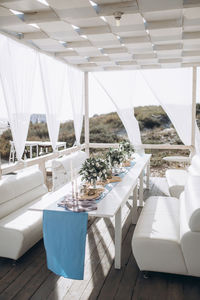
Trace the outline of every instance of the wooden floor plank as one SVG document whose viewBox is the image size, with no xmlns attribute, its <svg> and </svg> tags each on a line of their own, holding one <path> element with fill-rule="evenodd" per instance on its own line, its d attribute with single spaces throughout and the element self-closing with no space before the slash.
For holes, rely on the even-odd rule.
<svg viewBox="0 0 200 300">
<path fill-rule="evenodd" d="M 16 265 L 12 266 L 12 267 L 0 281 L 0 294 L 13 283 L 16 279 L 18 277 L 33 263 L 34 263 L 35 259 L 43 253 L 44 253 L 43 245 L 43 241 L 41 241 L 38 243 L 32 248 L 16 262 Z M 10 260 L 8 260 L 8 264 L 10 265 Z"/>
<path fill-rule="evenodd" d="M 194 277 L 184 276 L 180 276 L 182 277 L 181 279 L 183 283 L 183 300 L 199 300 L 200 298 L 200 278 Z"/>
<path fill-rule="evenodd" d="M 15 296 L 26 284 L 39 270 L 41 266 L 42 263 L 43 265 L 45 258 L 45 254 L 43 251 L 40 255 L 35 258 L 34 262 L 29 265 L 19 276 L 17 276 L 15 280 L 4 290 L 3 295 L 4 296 L 0 295 L 0 300 L 5 300 L 14 298 Z"/>
<path fill-rule="evenodd" d="M 41 285 L 42 282 L 49 276 L 50 272 L 47 267 L 46 265 L 46 261 L 44 261 L 44 263 L 42 266 L 35 275 L 33 275 L 29 281 L 21 290 L 16 296 L 15 294 L 14 300 L 26 300 L 30 299 L 33 294 L 38 290 Z"/>
<path fill-rule="evenodd" d="M 9 260 L 5 258 L 0 258 L 0 281 L 13 267 L 12 260 Z"/>
<path fill-rule="evenodd" d="M 124 300 L 124 299 L 128 300 L 132 299 L 132 297 L 134 292 L 135 286 L 139 273 L 139 269 L 133 255 L 131 253 L 126 267 L 121 281 L 118 287 L 118 289 L 115 295 L 114 299 L 117 300 Z"/>
<path fill-rule="evenodd" d="M 163 300 L 167 300 L 168 296 L 167 297 L 168 293 L 167 279 L 164 274 L 159 273 L 155 273 L 151 274 L 149 278 L 147 279 L 144 278 L 142 272 L 139 272 L 139 275 L 135 286 L 134 291 L 132 298 L 134 300 L 139 300 L 137 299 L 146 300 L 157 300 L 161 299 Z"/>
<path fill-rule="evenodd" d="M 57 283 L 59 276 L 58 276 L 53 273 L 51 271 L 47 279 L 42 285 L 40 285 L 39 289 L 34 293 L 32 297 L 29 298 L 32 300 L 41 300 L 48 299 L 48 296 L 50 292 L 56 283 Z"/>
<path fill-rule="evenodd" d="M 131 248 L 131 241 L 133 233 L 134 227 L 135 226 L 130 226 L 129 230 L 124 241 L 122 245 L 122 266 L 120 270 L 116 270 L 114 267 L 114 264 L 113 264 L 104 284 L 102 288 L 98 297 L 99 300 L 104 300 L 105 298 L 112 299 L 113 299 L 118 289 L 120 282 L 121 281 L 126 268 L 126 266 L 128 263 L 128 261 L 132 251 Z"/>
<path fill-rule="evenodd" d="M 168 277 L 167 275 L 168 281 L 168 300 L 174 299 L 178 300 L 182 300 L 184 296 L 183 285 L 183 281 L 181 276 L 177 275 L 169 275 Z"/>
</svg>

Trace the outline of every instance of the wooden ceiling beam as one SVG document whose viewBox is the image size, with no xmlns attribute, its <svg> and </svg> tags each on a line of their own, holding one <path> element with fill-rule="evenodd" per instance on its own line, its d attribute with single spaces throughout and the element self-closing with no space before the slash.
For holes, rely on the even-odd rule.
<svg viewBox="0 0 200 300">
<path fill-rule="evenodd" d="M 42 12 L 37 12 L 25 13 L 24 16 L 24 22 L 28 24 L 33 23 L 39 24 L 42 23 L 51 22 L 60 21 L 60 18 L 52 11 L 44 11 Z"/>
<path fill-rule="evenodd" d="M 139 12 L 137 4 L 135 0 L 133 1 L 123 1 L 115 3 L 102 4 L 98 5 L 97 10 L 97 14 L 100 16 L 109 16 L 114 14 L 114 13 L 119 11 L 123 13 L 127 13 L 132 14 L 137 13 Z"/>
<path fill-rule="evenodd" d="M 147 28 L 150 30 L 162 29 L 169 28 L 178 28 L 182 27 L 181 17 L 180 19 L 170 20 L 155 21 L 151 21 L 147 22 Z"/>
<path fill-rule="evenodd" d="M 43 32 L 39 31 L 35 32 L 24 33 L 22 37 L 23 38 L 26 40 L 30 40 L 41 39 L 45 39 L 49 38 L 47 34 Z"/>
</svg>

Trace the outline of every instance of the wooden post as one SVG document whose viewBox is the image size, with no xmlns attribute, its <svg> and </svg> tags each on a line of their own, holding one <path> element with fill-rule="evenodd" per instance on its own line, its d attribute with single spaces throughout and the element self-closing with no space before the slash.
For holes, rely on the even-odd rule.
<svg viewBox="0 0 200 300">
<path fill-rule="evenodd" d="M 1 163 L 1 152 L 0 154 L 0 180 L 2 178 L 2 174 Z"/>
<path fill-rule="evenodd" d="M 85 95 L 84 99 L 85 107 L 85 151 L 88 157 L 89 157 L 89 106 L 88 83 L 88 72 L 85 72 L 84 78 L 85 86 Z"/>
<path fill-rule="evenodd" d="M 42 173 L 43 173 L 44 183 L 47 184 L 47 176 L 46 172 L 45 161 L 41 161 L 39 164 L 39 168 Z"/>
<path fill-rule="evenodd" d="M 138 216 L 138 212 L 137 208 L 138 209 L 137 205 L 138 195 L 138 188 L 137 183 L 133 191 L 133 198 L 132 213 L 132 224 L 136 224 L 135 225 L 137 224 Z"/>
<path fill-rule="evenodd" d="M 192 124 L 191 129 L 192 127 L 191 136 L 191 145 L 193 149 L 192 150 L 192 157 L 195 153 L 195 135 L 196 119 L 196 90 L 197 74 L 197 68 L 195 65 L 193 68 L 193 80 L 192 97 Z"/>
<path fill-rule="evenodd" d="M 122 219 L 121 206 L 115 216 L 115 269 L 120 269 L 121 267 L 121 253 L 122 235 Z"/>
</svg>

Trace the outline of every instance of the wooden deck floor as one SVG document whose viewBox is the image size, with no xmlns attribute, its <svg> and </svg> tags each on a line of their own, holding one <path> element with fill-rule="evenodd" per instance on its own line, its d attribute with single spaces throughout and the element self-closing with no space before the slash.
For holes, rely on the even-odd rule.
<svg viewBox="0 0 200 300">
<path fill-rule="evenodd" d="M 6 259 L 0 259 L 0 300 L 5 300 L 9 299 L 22 300 L 28 299 L 37 300 L 42 300 L 47 299 L 51 300 L 64 299 L 77 300 L 94 299 L 109 300 L 113 299 L 118 300 L 127 300 L 131 299 L 136 300 L 178 300 L 182 299 L 187 300 L 200 300 L 200 279 L 192 277 L 156 273 L 152 273 L 149 279 L 144 279 L 138 268 L 131 251 L 131 240 L 134 229 L 127 205 L 123 210 L 123 221 L 124 223 L 123 230 L 122 266 L 121 270 L 115 270 L 113 265 L 114 251 L 114 235 L 113 220 L 91 219 L 88 225 L 88 232 L 86 249 L 85 268 L 85 276 L 83 281 L 78 281 L 66 279 L 55 275 L 46 268 L 46 262 L 45 253 L 42 240 L 37 244 L 18 261 L 16 266 L 13 266 L 11 261 Z M 145 197 L 152 195 L 167 195 L 168 191 L 166 185 L 165 179 L 161 178 L 151 178 L 151 187 L 150 192 L 145 192 Z"/>
</svg>

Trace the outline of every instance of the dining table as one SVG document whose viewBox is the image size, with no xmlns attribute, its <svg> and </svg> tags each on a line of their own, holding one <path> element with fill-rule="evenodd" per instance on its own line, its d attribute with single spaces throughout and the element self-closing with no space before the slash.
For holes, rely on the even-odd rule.
<svg viewBox="0 0 200 300">
<path fill-rule="evenodd" d="M 149 188 L 150 168 L 150 164 L 151 154 L 143 154 L 141 155 L 135 155 L 134 160 L 134 164 L 125 175 L 120 182 L 115 185 L 110 192 L 105 195 L 101 200 L 97 202 L 97 209 L 92 211 L 88 211 L 88 216 L 91 216 L 99 218 L 115 218 L 114 226 L 115 236 L 115 269 L 121 269 L 122 233 L 122 208 L 128 201 L 132 201 L 131 209 L 132 219 L 132 223 L 136 224 L 137 220 L 138 210 L 138 206 L 144 206 L 143 196 L 144 186 L 144 180 L 147 188 Z M 46 194 L 41 200 L 34 204 L 28 209 L 38 211 L 50 210 L 54 210 L 58 211 L 63 209 L 56 204 L 71 191 L 71 182 L 69 182 L 56 191 Z"/>
</svg>

